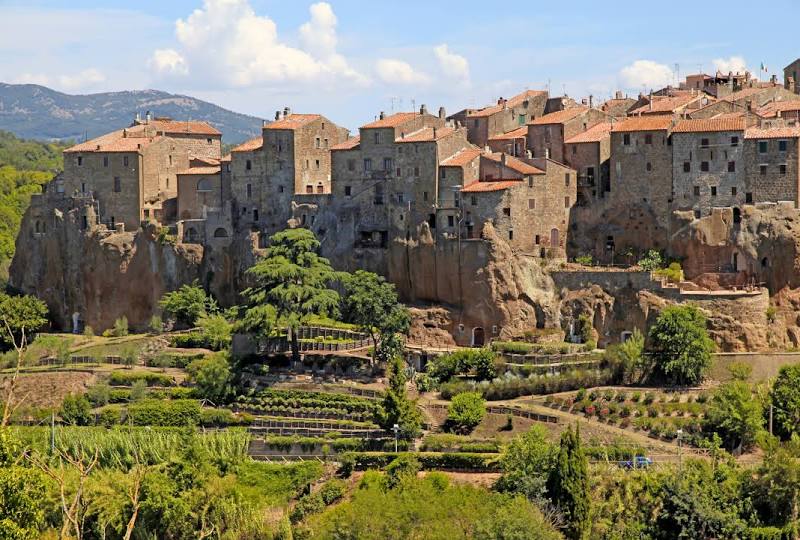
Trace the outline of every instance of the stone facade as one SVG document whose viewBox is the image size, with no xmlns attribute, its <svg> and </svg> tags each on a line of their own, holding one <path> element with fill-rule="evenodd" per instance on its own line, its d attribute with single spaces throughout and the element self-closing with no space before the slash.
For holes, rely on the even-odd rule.
<svg viewBox="0 0 800 540">
<path fill-rule="evenodd" d="M 566 140 L 565 145 L 565 158 L 566 164 L 577 171 L 578 179 L 578 197 L 577 204 L 583 206 L 590 205 L 595 199 L 603 198 L 610 189 L 610 167 L 611 143 L 610 131 L 612 124 L 608 122 L 601 122 L 588 130 Z"/>
<path fill-rule="evenodd" d="M 800 93 L 800 87 L 798 87 L 798 74 L 800 74 L 800 58 L 787 65 L 783 70 L 784 76 L 784 88 L 789 91 L 795 93 Z"/>
<path fill-rule="evenodd" d="M 747 191 L 746 198 L 748 203 L 791 201 L 795 207 L 800 206 L 800 166 L 797 161 L 800 157 L 800 127 L 766 129 L 750 128 L 745 133 L 744 153 L 745 169 L 747 180 Z"/>
<path fill-rule="evenodd" d="M 535 119 L 528 126 L 528 148 L 532 153 L 532 157 L 543 158 L 549 158 L 561 163 L 566 163 L 565 150 L 565 141 L 587 130 L 597 124 L 607 120 L 607 115 L 598 109 L 579 106 L 551 113 Z"/>
<path fill-rule="evenodd" d="M 487 146 L 493 137 L 503 134 L 525 125 L 532 120 L 543 115 L 548 101 L 548 92 L 528 90 L 509 99 L 499 98 L 497 104 L 477 110 L 465 110 L 447 119 L 458 122 L 467 127 L 469 141 L 479 147 Z"/>
</svg>

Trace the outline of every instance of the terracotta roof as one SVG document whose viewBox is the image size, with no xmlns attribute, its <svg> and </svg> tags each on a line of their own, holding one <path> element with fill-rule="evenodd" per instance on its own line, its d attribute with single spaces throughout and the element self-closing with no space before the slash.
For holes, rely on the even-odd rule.
<svg viewBox="0 0 800 540">
<path fill-rule="evenodd" d="M 685 94 L 669 97 L 664 97 L 654 96 L 652 99 L 652 106 L 648 103 L 630 111 L 630 115 L 660 114 L 671 113 L 676 110 L 685 107 L 694 101 L 707 97 L 701 94 L 697 94 L 685 93 Z"/>
<path fill-rule="evenodd" d="M 491 137 L 489 140 L 510 140 L 520 138 L 526 138 L 527 136 L 528 130 L 527 126 L 521 126 L 511 131 Z"/>
<path fill-rule="evenodd" d="M 219 166 L 215 167 L 194 167 L 177 172 L 176 174 L 181 175 L 211 175 L 220 173 L 220 167 Z"/>
<path fill-rule="evenodd" d="M 243 143 L 233 148 L 230 152 L 239 152 L 254 151 L 263 148 L 263 136 L 258 136 Z"/>
<path fill-rule="evenodd" d="M 506 180 L 492 181 L 475 181 L 465 186 L 461 190 L 461 192 L 468 193 L 473 193 L 490 192 L 504 190 L 512 187 L 522 182 L 522 179 L 504 179 Z"/>
<path fill-rule="evenodd" d="M 789 101 L 777 101 L 766 104 L 757 110 L 758 114 L 767 117 L 776 117 L 778 112 L 791 111 L 796 111 L 800 110 L 800 100 L 791 100 Z"/>
<path fill-rule="evenodd" d="M 221 135 L 221 132 L 206 122 L 200 121 L 182 121 L 171 119 L 154 119 L 146 123 L 133 126 L 128 129 L 135 129 L 141 127 L 149 126 L 159 131 L 169 134 L 181 134 L 186 133 L 208 135 Z"/>
<path fill-rule="evenodd" d="M 143 149 L 161 137 L 124 136 L 127 130 L 119 130 L 73 146 L 63 151 L 66 152 L 137 152 Z"/>
<path fill-rule="evenodd" d="M 745 118 L 740 115 L 733 117 L 718 117 L 703 119 L 692 119 L 679 121 L 672 130 L 675 133 L 712 132 L 737 131 L 743 131 L 746 127 L 745 122 Z"/>
<path fill-rule="evenodd" d="M 352 137 L 338 144 L 331 146 L 330 149 L 331 151 L 338 150 L 349 150 L 358 148 L 360 143 L 360 136 L 355 136 L 357 137 Z"/>
<path fill-rule="evenodd" d="M 610 133 L 612 125 L 610 122 L 602 122 L 576 135 L 565 141 L 566 144 L 589 143 L 598 142 L 610 136 Z"/>
<path fill-rule="evenodd" d="M 220 162 L 229 162 L 233 159 L 232 158 L 230 153 L 220 159 Z"/>
<path fill-rule="evenodd" d="M 745 139 L 763 139 L 786 138 L 795 138 L 800 137 L 800 127 L 781 127 L 779 128 L 750 128 L 745 131 Z"/>
<path fill-rule="evenodd" d="M 470 163 L 483 153 L 480 148 L 469 147 L 461 150 L 455 154 L 442 161 L 439 165 L 450 167 L 462 167 Z"/>
<path fill-rule="evenodd" d="M 722 101 L 726 101 L 731 102 L 735 101 L 755 95 L 763 91 L 763 88 L 757 87 L 749 87 L 733 93 L 727 96 L 720 98 Z"/>
<path fill-rule="evenodd" d="M 532 90 L 528 90 L 506 100 L 505 105 L 501 104 L 497 104 L 480 109 L 468 112 L 467 116 L 471 118 L 480 117 L 487 117 L 502 111 L 502 110 L 514 107 L 522 103 L 527 99 L 547 93 L 544 91 Z"/>
<path fill-rule="evenodd" d="M 572 119 L 589 110 L 587 107 L 579 106 L 547 114 L 533 120 L 528 124 L 535 125 L 539 125 L 558 124 L 563 123 Z"/>
<path fill-rule="evenodd" d="M 672 124 L 672 115 L 648 115 L 644 116 L 630 117 L 618 123 L 614 123 L 611 129 L 612 133 L 619 132 L 654 131 L 668 130 Z"/>
<path fill-rule="evenodd" d="M 203 163 L 207 165 L 216 166 L 214 165 L 219 165 L 220 161 L 219 159 L 212 158 L 200 156 L 189 155 L 190 161 L 195 161 Z"/>
<path fill-rule="evenodd" d="M 511 169 L 524 175 L 529 175 L 544 174 L 544 171 L 515 157 L 505 154 L 505 167 Z M 485 154 L 484 157 L 495 162 L 500 163 L 502 162 L 503 153 L 493 153 L 491 154 Z"/>
<path fill-rule="evenodd" d="M 363 129 L 378 128 L 390 128 L 399 126 L 410 121 L 419 116 L 417 112 L 400 112 L 402 113 L 397 113 L 387 116 L 383 119 L 380 119 L 362 126 L 360 127 Z"/>
<path fill-rule="evenodd" d="M 450 127 L 440 127 L 438 128 L 426 127 L 401 137 L 396 138 L 395 142 L 399 143 L 422 142 L 433 142 L 449 135 L 455 132 L 455 129 Z M 434 137 L 434 129 L 436 133 Z"/>
<path fill-rule="evenodd" d="M 271 129 L 292 130 L 300 128 L 322 117 L 318 114 L 291 114 L 283 118 L 272 122 L 263 128 L 266 129 Z"/>
</svg>

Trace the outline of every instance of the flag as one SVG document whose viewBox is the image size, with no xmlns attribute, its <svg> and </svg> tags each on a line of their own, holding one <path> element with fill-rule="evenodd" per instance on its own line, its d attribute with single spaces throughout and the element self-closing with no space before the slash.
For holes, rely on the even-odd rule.
<svg viewBox="0 0 800 540">
<path fill-rule="evenodd" d="M 766 72 L 767 70 L 767 68 L 763 62 L 761 62 L 760 70 Z"/>
</svg>

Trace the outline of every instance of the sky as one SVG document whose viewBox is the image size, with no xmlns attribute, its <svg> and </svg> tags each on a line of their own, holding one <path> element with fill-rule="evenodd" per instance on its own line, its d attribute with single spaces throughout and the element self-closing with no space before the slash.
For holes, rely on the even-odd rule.
<svg viewBox="0 0 800 540">
<path fill-rule="evenodd" d="M 790 33 L 772 17 L 796 19 L 800 12 L 797 0 L 772 0 L 767 13 L 744 1 L 728 0 L 723 10 L 712 2 L 683 1 L 622 3 L 603 1 L 544 2 L 537 0 L 515 3 L 462 0 L 330 0 L 323 2 L 300 0 L 69 0 L 0 0 L 0 82 L 34 83 L 75 94 L 151 88 L 198 97 L 238 112 L 271 119 L 277 109 L 319 113 L 353 130 L 384 112 L 416 109 L 424 103 L 434 114 L 443 105 L 450 114 L 466 107 L 480 107 L 528 89 L 549 89 L 552 95 L 567 94 L 579 100 L 592 94 L 596 101 L 607 99 L 618 89 L 632 96 L 672 83 L 690 73 L 747 70 L 762 78 L 778 73 L 799 54 Z"/>
</svg>

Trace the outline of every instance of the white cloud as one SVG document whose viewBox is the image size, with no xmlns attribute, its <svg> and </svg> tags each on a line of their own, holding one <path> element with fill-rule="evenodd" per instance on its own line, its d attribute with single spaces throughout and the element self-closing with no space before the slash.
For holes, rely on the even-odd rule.
<svg viewBox="0 0 800 540">
<path fill-rule="evenodd" d="M 623 68 L 620 72 L 620 77 L 623 85 L 627 88 L 636 88 L 640 89 L 643 86 L 649 89 L 660 88 L 668 85 L 673 82 L 673 72 L 668 66 L 649 60 L 637 60 L 630 65 Z"/>
<path fill-rule="evenodd" d="M 154 51 L 153 55 L 148 62 L 148 66 L 158 74 L 177 75 L 187 75 L 189 71 L 187 62 L 180 53 L 173 49 L 159 49 Z"/>
<path fill-rule="evenodd" d="M 469 63 L 465 57 L 455 53 L 451 52 L 446 44 L 442 44 L 434 48 L 435 55 L 444 74 L 453 78 L 465 80 L 469 80 Z"/>
<path fill-rule="evenodd" d="M 427 75 L 421 72 L 416 71 L 410 64 L 404 61 L 395 59 L 379 59 L 376 65 L 376 70 L 380 79 L 384 82 L 390 84 L 425 84 L 429 79 Z"/>
<path fill-rule="evenodd" d="M 39 85 L 46 86 L 50 84 L 50 80 L 48 76 L 40 73 L 23 73 L 18 75 L 11 79 L 11 84 L 34 84 Z"/>
<path fill-rule="evenodd" d="M 204 0 L 202 8 L 194 10 L 189 16 L 175 22 L 175 35 L 179 44 L 176 48 L 156 50 L 150 61 L 150 68 L 160 75 L 177 75 L 190 73 L 199 81 L 213 80 L 224 86 L 229 85 L 240 87 L 270 83 L 329 80 L 344 78 L 361 83 L 368 81 L 350 66 L 344 57 L 337 52 L 336 17 L 330 5 L 322 1 L 310 6 L 311 20 L 300 27 L 299 34 L 302 49 L 280 40 L 275 22 L 267 16 L 257 15 L 248 0 Z"/>
<path fill-rule="evenodd" d="M 744 73 L 747 69 L 747 64 L 744 58 L 740 56 L 732 56 L 726 59 L 724 58 L 714 59 L 713 62 L 715 69 L 720 72 L 726 74 L 729 72 L 737 73 L 735 72 Z"/>
</svg>

